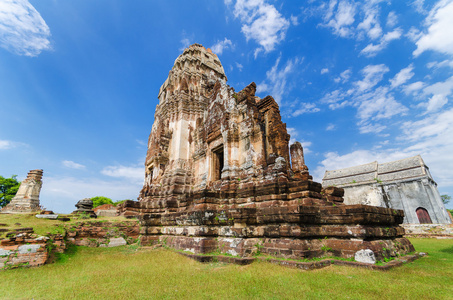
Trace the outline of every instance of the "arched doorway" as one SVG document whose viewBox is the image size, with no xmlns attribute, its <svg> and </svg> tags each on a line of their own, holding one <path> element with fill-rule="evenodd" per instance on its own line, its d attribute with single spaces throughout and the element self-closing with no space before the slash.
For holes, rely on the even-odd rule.
<svg viewBox="0 0 453 300">
<path fill-rule="evenodd" d="M 416 209 L 416 213 L 420 224 L 431 224 L 432 222 L 432 221 L 427 210 L 421 207 L 420 207 Z"/>
</svg>

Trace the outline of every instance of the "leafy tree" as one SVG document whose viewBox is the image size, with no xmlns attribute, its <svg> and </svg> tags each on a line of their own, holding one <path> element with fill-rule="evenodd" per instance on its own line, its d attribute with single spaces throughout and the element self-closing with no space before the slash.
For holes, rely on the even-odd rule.
<svg viewBox="0 0 453 300">
<path fill-rule="evenodd" d="M 109 198 L 102 196 L 97 196 L 90 199 L 93 201 L 93 208 L 94 208 L 101 205 L 108 204 L 113 204 L 113 201 Z"/>
<path fill-rule="evenodd" d="M 14 175 L 10 178 L 5 178 L 1 176 L 0 177 L 0 207 L 3 207 L 7 205 L 16 194 L 20 185 L 20 182 L 16 180 L 17 175 Z"/>
<path fill-rule="evenodd" d="M 448 204 L 451 200 L 451 196 L 444 194 L 446 195 L 441 195 L 441 198 L 444 205 Z"/>
</svg>

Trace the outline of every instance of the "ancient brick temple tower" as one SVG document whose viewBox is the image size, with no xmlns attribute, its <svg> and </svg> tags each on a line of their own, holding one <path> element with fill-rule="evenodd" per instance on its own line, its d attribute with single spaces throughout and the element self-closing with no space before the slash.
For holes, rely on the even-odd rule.
<svg viewBox="0 0 453 300">
<path fill-rule="evenodd" d="M 281 119 L 278 105 L 270 95 L 262 99 L 255 96 L 256 84 L 252 83 L 239 92 L 228 86 L 223 68 L 217 56 L 199 44 L 194 44 L 188 48 L 177 58 L 168 78 L 160 89 L 153 127 L 149 137 L 146 161 L 146 178 L 139 197 L 139 202 L 127 201 L 119 209 L 126 215 L 138 215 L 142 226 L 142 244 L 163 243 L 170 247 L 198 253 L 219 252 L 243 256 L 250 256 L 257 252 L 280 257 L 301 258 L 331 255 L 350 258 L 360 249 L 371 249 L 378 258 L 403 254 L 415 250 L 410 242 L 402 237 L 404 230 L 399 225 L 403 220 L 403 211 L 362 205 L 343 206 L 343 189 L 332 187 L 322 189 L 321 184 L 313 181 L 304 162 L 302 146 L 298 142 L 288 147 L 290 137 Z"/>
<path fill-rule="evenodd" d="M 31 212 L 40 210 L 40 203 L 39 199 L 40 191 L 42 186 L 42 182 L 43 170 L 31 170 L 28 174 L 26 179 L 22 181 L 20 186 L 15 196 L 8 205 L 5 206 L 2 210 L 3 213 L 27 212 Z"/>
</svg>

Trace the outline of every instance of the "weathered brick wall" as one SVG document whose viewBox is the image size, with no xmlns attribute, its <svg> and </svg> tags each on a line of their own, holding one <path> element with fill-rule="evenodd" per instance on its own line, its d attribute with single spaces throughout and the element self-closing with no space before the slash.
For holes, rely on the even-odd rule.
<svg viewBox="0 0 453 300">
<path fill-rule="evenodd" d="M 32 233 L 20 233 L 0 241 L 0 270 L 21 267 L 26 267 L 39 266 L 44 264 L 48 261 L 50 252 L 63 252 L 65 248 L 64 238 L 63 235 L 53 235 L 50 237 L 42 236 L 38 236 Z"/>
<path fill-rule="evenodd" d="M 116 222 L 105 222 L 101 221 L 91 222 L 81 222 L 71 225 L 66 228 L 67 232 L 67 242 L 79 246 L 85 246 L 92 247 L 105 246 L 109 244 L 110 239 L 122 237 L 129 243 L 135 242 L 139 236 L 139 224 L 135 219 L 130 221 Z"/>
</svg>

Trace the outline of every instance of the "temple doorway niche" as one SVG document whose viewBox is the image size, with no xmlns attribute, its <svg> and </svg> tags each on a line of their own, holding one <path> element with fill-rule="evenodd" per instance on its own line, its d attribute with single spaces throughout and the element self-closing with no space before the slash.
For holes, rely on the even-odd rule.
<svg viewBox="0 0 453 300">
<path fill-rule="evenodd" d="M 224 166 L 224 152 L 223 145 L 221 145 L 216 148 L 212 150 L 211 176 L 213 182 L 221 179 L 222 170 Z"/>
<path fill-rule="evenodd" d="M 427 210 L 421 207 L 420 207 L 416 209 L 416 213 L 420 224 L 432 224 L 432 221 Z"/>
<path fill-rule="evenodd" d="M 148 172 L 149 170 L 148 174 L 149 178 L 149 183 L 151 183 L 153 179 L 154 168 L 153 167 L 149 167 Z"/>
</svg>

